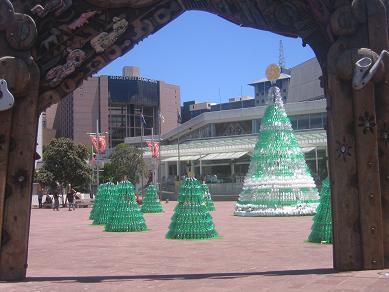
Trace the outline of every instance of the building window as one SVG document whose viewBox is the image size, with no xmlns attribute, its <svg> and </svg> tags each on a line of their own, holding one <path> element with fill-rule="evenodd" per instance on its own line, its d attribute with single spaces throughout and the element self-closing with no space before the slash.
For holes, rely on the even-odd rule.
<svg viewBox="0 0 389 292">
<path fill-rule="evenodd" d="M 308 129 L 310 128 L 309 121 L 309 115 L 303 115 L 305 116 L 300 116 L 298 119 L 298 128 L 299 130 Z"/>
<path fill-rule="evenodd" d="M 297 119 L 293 117 L 290 118 L 291 122 L 291 123 L 293 130 L 297 130 L 298 129 L 297 125 L 298 127 Z"/>
<path fill-rule="evenodd" d="M 312 129 L 319 128 L 323 128 L 323 119 L 322 114 L 311 114 L 310 117 L 310 128 Z"/>
</svg>

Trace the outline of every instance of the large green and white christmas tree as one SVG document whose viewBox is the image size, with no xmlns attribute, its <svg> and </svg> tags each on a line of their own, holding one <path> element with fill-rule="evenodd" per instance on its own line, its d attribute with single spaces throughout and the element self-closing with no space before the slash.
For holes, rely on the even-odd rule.
<svg viewBox="0 0 389 292">
<path fill-rule="evenodd" d="M 304 156 L 296 139 L 289 119 L 285 111 L 279 87 L 272 86 L 269 91 L 268 99 L 272 102 L 267 108 L 261 123 L 259 135 L 250 163 L 249 170 L 246 176 L 242 190 L 235 208 L 235 215 L 240 216 L 286 216 L 311 215 L 315 213 L 318 203 L 319 197 L 315 184 L 305 160 Z"/>
<path fill-rule="evenodd" d="M 308 242 L 319 243 L 332 243 L 332 223 L 331 200 L 331 195 L 329 179 L 328 177 L 322 182 L 322 188 L 320 194 L 320 203 L 317 209 L 317 213 L 313 218 L 313 224 L 311 228 L 311 232 L 308 238 Z"/>
<path fill-rule="evenodd" d="M 118 184 L 116 188 L 117 195 L 116 196 L 116 201 L 112 209 L 109 218 L 106 223 L 105 227 L 105 231 L 116 232 L 126 232 L 143 231 L 147 230 L 147 228 L 143 215 L 137 202 L 136 203 L 135 189 L 132 183 L 128 181 L 125 181 Z"/>
<path fill-rule="evenodd" d="M 218 237 L 212 218 L 205 203 L 203 191 L 200 183 L 194 178 L 186 178 L 179 190 L 178 203 L 174 210 L 174 213 L 171 219 L 171 223 L 169 226 L 169 230 L 166 236 L 167 239 L 182 239 L 186 240 L 195 239 L 209 239 Z"/>
<path fill-rule="evenodd" d="M 144 197 L 142 201 L 142 205 L 141 210 L 144 213 L 159 213 L 163 212 L 163 209 L 159 198 L 157 188 L 153 185 L 149 185 L 146 190 L 145 196 Z"/>
</svg>

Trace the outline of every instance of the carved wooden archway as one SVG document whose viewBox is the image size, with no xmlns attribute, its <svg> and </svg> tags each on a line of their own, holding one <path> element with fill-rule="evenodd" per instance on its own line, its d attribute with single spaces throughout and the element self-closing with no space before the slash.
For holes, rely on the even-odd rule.
<svg viewBox="0 0 389 292">
<path fill-rule="evenodd" d="M 158 0 L 14 0 L 0 0 L 0 77 L 7 81 L 11 92 L 15 97 L 15 105 L 11 109 L 0 112 L 0 279 L 7 280 L 23 279 L 26 274 L 32 176 L 38 117 L 40 112 L 52 104 L 57 102 L 80 85 L 83 80 L 131 49 L 140 41 L 188 10 L 202 10 L 215 14 L 239 25 L 265 30 L 292 37 L 301 37 L 304 43 L 309 44 L 315 52 L 323 71 L 322 83 L 328 97 L 328 141 L 333 202 L 334 240 L 334 268 L 339 270 L 376 269 L 389 267 L 389 61 L 385 57 L 379 63 L 372 80 L 365 80 L 365 75 L 360 76 L 366 84 L 352 87 L 353 74 L 358 71 L 353 64 L 364 56 L 375 62 L 381 51 L 388 48 L 387 12 L 388 0 Z"/>
</svg>

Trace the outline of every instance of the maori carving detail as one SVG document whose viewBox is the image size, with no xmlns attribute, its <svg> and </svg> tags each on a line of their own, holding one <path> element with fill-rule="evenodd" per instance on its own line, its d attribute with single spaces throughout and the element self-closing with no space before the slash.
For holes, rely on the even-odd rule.
<svg viewBox="0 0 389 292">
<path fill-rule="evenodd" d="M 350 6 L 343 6 L 339 8 L 331 15 L 331 24 L 332 32 L 336 35 L 338 36 L 351 35 L 355 33 L 357 29 L 358 25 L 358 23 L 352 12 L 352 10 Z"/>
<path fill-rule="evenodd" d="M 384 126 L 381 132 L 381 137 L 383 141 L 385 144 L 385 145 L 389 144 L 389 126 L 388 128 L 385 122 L 384 125 Z"/>
<path fill-rule="evenodd" d="M 55 15 L 58 16 L 60 15 L 72 6 L 72 0 L 49 0 L 47 4 L 44 6 L 38 4 L 31 9 L 31 12 L 37 15 L 42 18 L 49 14 L 50 13 L 54 12 Z"/>
<path fill-rule="evenodd" d="M 11 47 L 17 50 L 26 50 L 30 49 L 33 45 L 35 41 L 37 36 L 37 32 L 34 20 L 30 16 L 23 14 L 16 13 L 13 23 L 6 29 L 6 38 L 8 42 Z"/>
<path fill-rule="evenodd" d="M 380 67 L 383 67 L 383 62 L 382 64 L 383 59 L 389 57 L 389 51 L 383 50 L 380 55 L 373 64 L 373 59 L 369 57 L 364 57 L 357 61 L 355 65 L 355 69 L 353 79 L 353 89 L 361 89 L 365 87 L 375 76 Z M 381 68 L 383 72 L 385 68 Z"/>
<path fill-rule="evenodd" d="M 81 27 L 88 23 L 88 20 L 97 14 L 97 12 L 95 11 L 90 11 L 88 12 L 82 13 L 80 17 L 76 20 L 74 21 L 70 24 L 68 26 L 70 30 L 76 30 L 76 29 Z"/>
<path fill-rule="evenodd" d="M 49 70 L 47 74 L 46 75 L 46 80 L 49 81 L 49 86 L 53 87 L 57 85 L 66 77 L 72 73 L 84 62 L 85 58 L 85 53 L 81 50 L 77 49 L 72 51 L 68 54 L 66 63 L 63 65 L 57 66 Z"/>
<path fill-rule="evenodd" d="M 51 35 L 41 42 L 40 47 L 42 47 L 46 49 L 48 51 L 52 45 L 57 45 L 58 43 L 58 37 L 62 34 L 60 33 L 62 32 L 55 28 L 52 28 L 50 31 Z"/>
<path fill-rule="evenodd" d="M 352 146 L 351 146 L 346 142 L 346 138 L 344 136 L 342 142 L 338 141 L 336 141 L 337 145 L 337 150 L 336 148 L 337 155 L 337 159 L 342 158 L 345 162 L 347 157 L 351 157 L 351 152 Z"/>
<path fill-rule="evenodd" d="M 152 4 L 157 4 L 155 3 L 160 2 L 160 0 L 86 0 L 90 3 L 99 7 L 107 8 L 110 7 L 124 7 L 139 8 L 149 6 Z"/>
<path fill-rule="evenodd" d="M 45 5 L 36 6 L 31 10 L 36 17 L 41 35 L 39 40 L 42 50 L 37 59 L 45 77 L 41 82 L 42 94 L 46 91 L 56 91 L 59 96 L 64 96 L 68 88 L 67 84 L 78 84 L 89 75 L 101 68 L 107 63 L 128 51 L 138 42 L 159 29 L 176 17 L 188 9 L 201 9 L 215 14 L 237 24 L 250 27 L 275 31 L 286 35 L 299 36 L 310 43 L 309 37 L 319 30 L 325 31 L 329 26 L 329 9 L 330 5 L 328 0 L 320 0 L 238 1 L 227 0 L 221 1 L 161 0 L 46 0 Z M 62 51 L 83 50 L 86 60 L 81 64 L 75 63 L 78 67 L 78 74 L 71 74 L 73 64 L 66 69 L 62 67 L 68 65 L 59 62 L 62 58 Z M 71 78 L 74 82 L 66 81 Z M 316 14 L 312 13 L 313 7 Z"/>
<path fill-rule="evenodd" d="M 0 30 L 5 30 L 9 25 L 9 24 L 13 22 L 14 16 L 14 9 L 12 5 L 8 0 L 5 0 L 0 2 Z"/>
<path fill-rule="evenodd" d="M 0 111 L 4 111 L 10 109 L 14 104 L 14 99 L 13 95 L 9 92 L 7 85 L 7 83 L 4 79 L 0 79 Z"/>
<path fill-rule="evenodd" d="M 95 37 L 90 41 L 92 47 L 95 49 L 96 53 L 100 53 L 103 52 L 113 44 L 115 43 L 120 36 L 121 35 L 125 32 L 128 26 L 128 23 L 126 19 L 121 19 L 117 17 L 113 17 L 113 28 L 112 32 L 108 33 L 106 32 L 101 33 Z"/>
<path fill-rule="evenodd" d="M 359 122 L 358 127 L 361 127 L 364 135 L 365 134 L 368 132 L 373 133 L 374 133 L 374 129 L 376 125 L 375 119 L 374 115 L 370 114 L 366 111 L 363 116 L 360 116 L 359 118 Z"/>
</svg>

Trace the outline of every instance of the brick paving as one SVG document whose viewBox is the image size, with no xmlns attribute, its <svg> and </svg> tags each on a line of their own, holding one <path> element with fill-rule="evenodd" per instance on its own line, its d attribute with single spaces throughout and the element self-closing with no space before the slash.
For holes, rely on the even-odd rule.
<svg viewBox="0 0 389 292">
<path fill-rule="evenodd" d="M 335 273 L 332 269 L 332 246 L 305 243 L 312 223 L 312 217 L 253 218 L 232 217 L 234 202 L 216 202 L 217 211 L 212 213 L 217 230 L 223 238 L 203 241 L 190 241 L 168 240 L 164 238 L 169 225 L 175 202 L 163 204 L 166 213 L 145 215 L 149 231 L 137 233 L 105 233 L 102 226 L 93 226 L 88 219 L 90 209 L 80 209 L 70 212 L 65 209 L 55 212 L 48 210 L 32 209 L 30 240 L 28 278 L 23 282 L 0 283 L 0 291 L 14 292 L 33 291 L 200 291 L 316 291 L 375 291 L 380 292 L 389 291 L 389 271 L 366 271 L 342 273 Z"/>
</svg>

